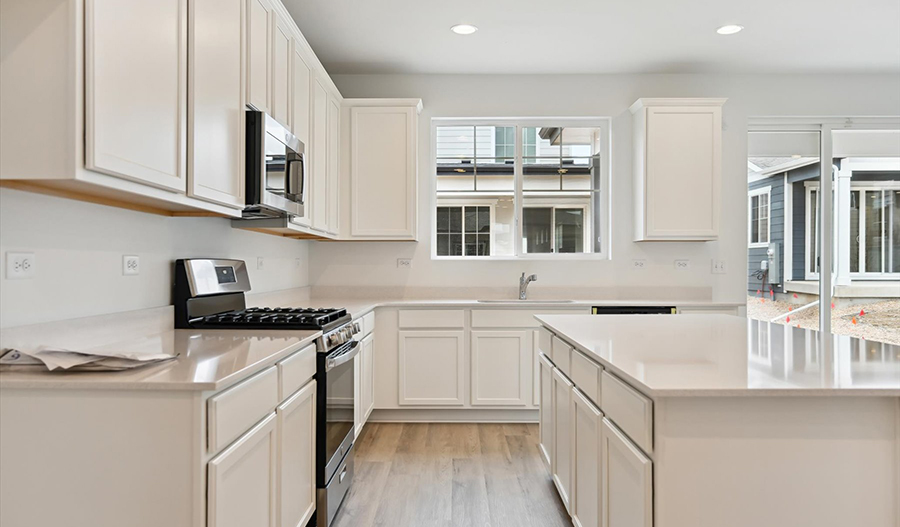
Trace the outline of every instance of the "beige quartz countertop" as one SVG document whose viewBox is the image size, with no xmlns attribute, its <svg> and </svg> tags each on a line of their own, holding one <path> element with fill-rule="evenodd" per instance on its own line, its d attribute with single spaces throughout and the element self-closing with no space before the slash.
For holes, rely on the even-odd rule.
<svg viewBox="0 0 900 527">
<path fill-rule="evenodd" d="M 664 316 L 660 315 L 537 315 L 537 319 L 554 333 L 651 398 L 713 396 L 828 396 L 841 395 L 900 396 L 900 347 L 841 335 L 824 335 L 817 331 L 727 315 Z M 826 337 L 831 341 L 831 352 L 824 347 Z"/>
</svg>

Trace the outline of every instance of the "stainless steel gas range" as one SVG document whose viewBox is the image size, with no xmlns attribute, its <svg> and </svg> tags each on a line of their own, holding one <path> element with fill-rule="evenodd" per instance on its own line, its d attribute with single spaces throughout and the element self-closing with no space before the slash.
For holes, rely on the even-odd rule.
<svg viewBox="0 0 900 527">
<path fill-rule="evenodd" d="M 176 261 L 174 296 L 176 328 L 251 330 L 321 330 L 322 334 L 316 341 L 317 352 L 316 467 L 317 502 L 316 527 L 329 527 L 349 491 L 353 475 L 353 462 L 355 403 L 355 359 L 360 349 L 356 336 L 361 328 L 344 309 L 330 308 L 313 309 L 289 307 L 247 308 L 245 295 L 250 289 L 249 279 L 244 261 L 223 259 L 185 259 Z"/>
</svg>

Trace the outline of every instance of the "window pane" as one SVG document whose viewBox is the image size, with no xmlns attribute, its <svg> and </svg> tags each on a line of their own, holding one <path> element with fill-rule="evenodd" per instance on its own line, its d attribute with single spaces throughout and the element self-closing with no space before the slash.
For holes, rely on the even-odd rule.
<svg viewBox="0 0 900 527">
<path fill-rule="evenodd" d="M 769 222 L 768 218 L 761 218 L 759 224 L 759 239 L 760 243 L 768 243 L 768 222 Z"/>
<path fill-rule="evenodd" d="M 450 234 L 449 237 L 449 256 L 460 256 L 463 254 L 462 249 L 462 234 Z"/>
<path fill-rule="evenodd" d="M 546 207 L 528 207 L 523 209 L 523 251 L 527 253 L 548 253 L 552 252 L 552 208 Z"/>
<path fill-rule="evenodd" d="M 891 223 L 892 229 L 891 243 L 892 247 L 892 264 L 891 271 L 895 273 L 900 273 L 900 190 L 895 190 L 893 194 L 892 219 Z"/>
<path fill-rule="evenodd" d="M 556 252 L 563 253 L 579 253 L 584 252 L 584 213 L 583 209 L 571 209 L 557 208 L 555 212 L 556 244 Z"/>
<path fill-rule="evenodd" d="M 464 214 L 464 227 L 466 233 L 472 233 L 476 232 L 477 212 L 475 207 L 466 207 Z"/>
<path fill-rule="evenodd" d="M 436 158 L 474 159 L 475 153 L 475 127 L 468 125 L 462 126 L 438 126 L 436 129 Z"/>
<path fill-rule="evenodd" d="M 474 234 L 465 234 L 465 256 L 477 256 L 477 236 Z"/>
<path fill-rule="evenodd" d="M 449 222 L 449 233 L 462 233 L 462 207 L 445 207 L 448 212 Z"/>
<path fill-rule="evenodd" d="M 436 243 L 436 254 L 439 256 L 446 256 L 450 255 L 450 234 L 437 234 Z"/>
<path fill-rule="evenodd" d="M 753 196 L 751 199 L 751 211 L 750 226 L 751 230 L 750 243 L 758 243 L 759 239 L 759 196 Z"/>
<path fill-rule="evenodd" d="M 808 217 L 810 237 L 809 244 L 809 272 L 814 273 L 818 273 L 818 264 L 817 257 L 818 253 L 817 246 L 818 212 L 817 195 L 817 191 L 813 190 L 810 196 L 810 208 L 808 212 Z"/>
<path fill-rule="evenodd" d="M 860 191 L 851 191 L 850 200 L 850 230 L 849 234 L 850 242 L 850 272 L 859 272 L 859 259 L 860 239 L 859 235 L 860 195 Z"/>
<path fill-rule="evenodd" d="M 884 224 L 884 214 L 885 204 L 883 200 L 881 191 L 869 191 L 864 193 L 865 207 L 865 271 L 877 273 L 882 271 L 883 244 L 882 232 L 882 228 Z"/>
<path fill-rule="evenodd" d="M 556 127 L 523 127 L 523 145 L 529 145 L 533 147 L 533 153 L 527 153 L 528 156 L 549 157 L 559 158 L 561 154 L 560 145 L 562 128 Z"/>
<path fill-rule="evenodd" d="M 438 207 L 436 215 L 436 233 L 449 233 L 449 209 L 446 207 Z"/>
<path fill-rule="evenodd" d="M 477 223 L 476 228 L 477 232 L 482 233 L 490 233 L 490 207 L 477 207 Z"/>
<path fill-rule="evenodd" d="M 600 150 L 600 129 L 591 127 L 568 127 L 562 130 L 562 157 L 589 157 L 599 154 Z"/>
</svg>

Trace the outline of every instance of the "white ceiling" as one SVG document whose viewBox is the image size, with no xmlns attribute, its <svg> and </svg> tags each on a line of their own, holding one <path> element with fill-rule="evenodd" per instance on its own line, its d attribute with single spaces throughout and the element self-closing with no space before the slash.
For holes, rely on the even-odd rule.
<svg viewBox="0 0 900 527">
<path fill-rule="evenodd" d="M 859 72 L 900 72 L 900 0 L 440 0 L 283 0 L 329 73 L 501 73 L 505 74 L 560 73 Z M 450 26 L 460 23 L 475 24 L 480 30 L 472 36 L 460 36 L 449 31 Z M 741 24 L 747 29 L 736 35 L 718 36 L 714 29 L 725 24 Z"/>
</svg>

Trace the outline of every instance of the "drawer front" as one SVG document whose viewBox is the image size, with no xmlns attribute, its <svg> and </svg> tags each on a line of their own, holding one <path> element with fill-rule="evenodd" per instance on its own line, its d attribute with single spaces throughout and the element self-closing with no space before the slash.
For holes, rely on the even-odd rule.
<svg viewBox="0 0 900 527">
<path fill-rule="evenodd" d="M 616 377 L 603 370 L 601 377 L 601 399 L 603 412 L 645 452 L 652 453 L 652 401 Z"/>
<path fill-rule="evenodd" d="M 551 343 L 553 335 L 546 327 L 540 327 L 537 332 L 537 343 L 539 351 L 552 360 L 552 345 Z"/>
<path fill-rule="evenodd" d="M 465 324 L 464 318 L 465 310 L 399 310 L 399 328 L 464 328 Z"/>
<path fill-rule="evenodd" d="M 311 344 L 300 351 L 290 356 L 279 363 L 278 364 L 280 383 L 279 401 L 285 400 L 307 383 L 316 374 L 316 348 L 315 344 Z"/>
<path fill-rule="evenodd" d="M 571 375 L 570 377 L 578 389 L 585 395 L 595 404 L 600 406 L 600 379 L 602 368 L 577 350 L 573 350 L 571 354 Z"/>
<path fill-rule="evenodd" d="M 278 375 L 276 365 L 210 398 L 208 402 L 208 447 L 211 452 L 217 452 L 233 441 L 272 411 L 278 403 Z"/>
<path fill-rule="evenodd" d="M 562 310 L 546 309 L 476 309 L 472 310 L 472 328 L 535 328 L 541 325 L 534 317 L 539 314 L 584 314 L 588 313 L 587 308 L 579 310 L 571 309 Z"/>
<path fill-rule="evenodd" d="M 561 370 L 567 377 L 571 376 L 570 356 L 573 351 L 571 347 L 567 343 L 555 336 L 552 336 L 551 342 L 552 354 L 552 359 L 557 368 Z"/>
<path fill-rule="evenodd" d="M 362 335 L 363 337 L 373 332 L 375 327 L 375 315 L 374 311 L 368 313 L 362 317 Z"/>
</svg>

